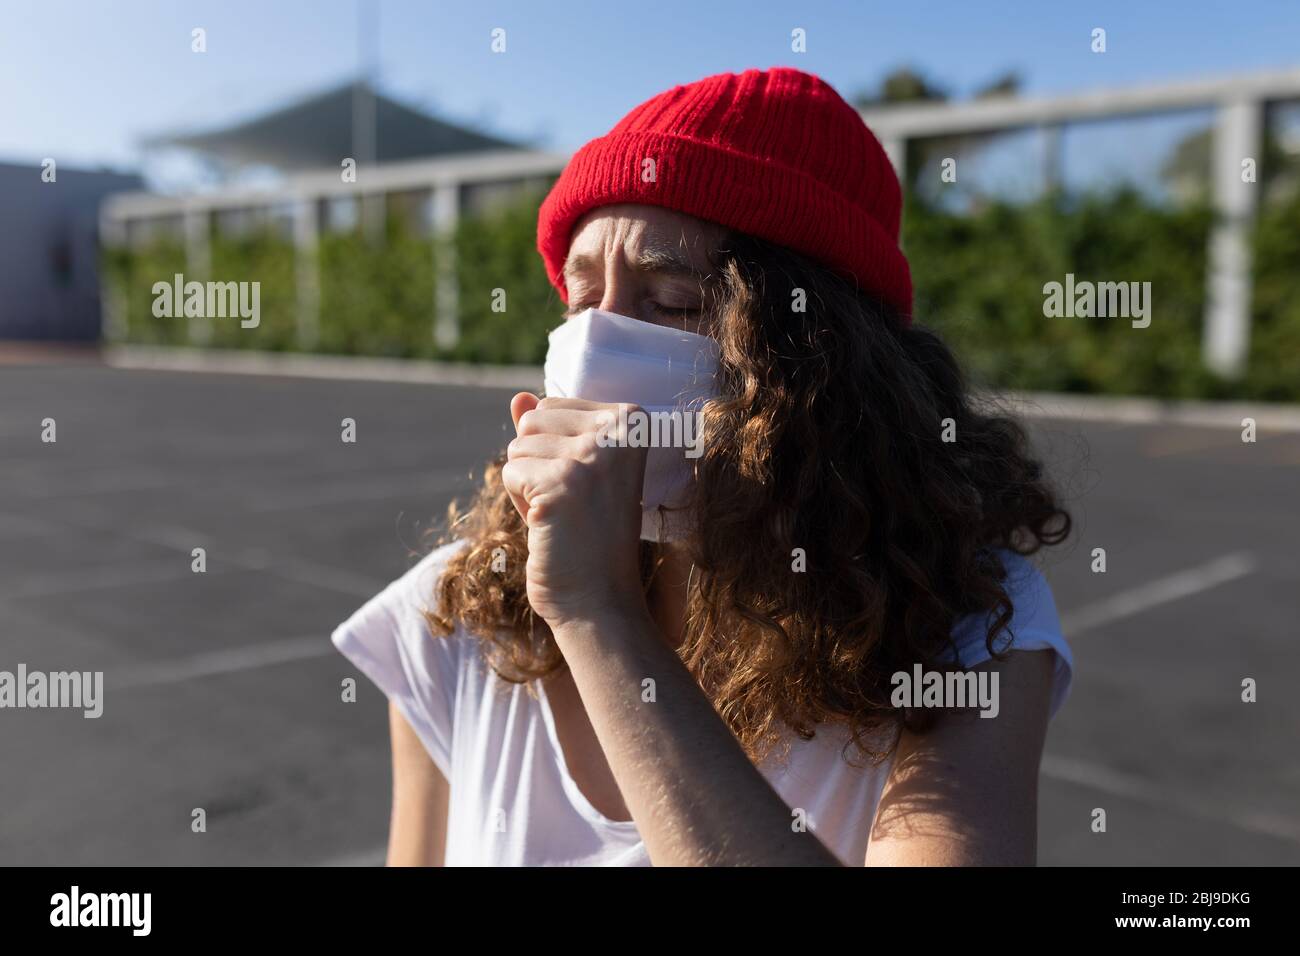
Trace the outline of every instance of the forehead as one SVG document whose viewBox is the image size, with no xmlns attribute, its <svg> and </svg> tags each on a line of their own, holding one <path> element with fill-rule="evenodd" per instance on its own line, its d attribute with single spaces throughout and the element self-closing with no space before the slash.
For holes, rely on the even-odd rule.
<svg viewBox="0 0 1300 956">
<path fill-rule="evenodd" d="M 594 260 L 604 260 L 620 254 L 630 262 L 650 256 L 677 259 L 701 271 L 707 270 L 711 254 L 726 235 L 723 227 L 661 207 L 632 204 L 621 204 L 597 208 L 587 213 L 576 224 L 570 243 L 566 265 L 566 273 Z"/>
</svg>

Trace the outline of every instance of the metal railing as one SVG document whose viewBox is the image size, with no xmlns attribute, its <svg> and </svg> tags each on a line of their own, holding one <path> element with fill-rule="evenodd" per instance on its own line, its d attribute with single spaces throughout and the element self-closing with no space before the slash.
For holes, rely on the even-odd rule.
<svg viewBox="0 0 1300 956">
<path fill-rule="evenodd" d="M 1216 110 L 1210 191 L 1216 218 L 1210 234 L 1203 353 L 1206 366 L 1224 376 L 1242 373 L 1249 345 L 1251 288 L 1251 232 L 1258 205 L 1257 185 L 1242 175 L 1243 160 L 1260 158 L 1264 107 L 1270 103 L 1300 99 L 1300 68 L 1147 87 L 1108 90 L 1046 98 L 1000 98 L 965 102 L 888 106 L 863 110 L 861 115 L 882 142 L 897 170 L 905 170 L 908 141 L 961 134 L 990 134 L 1036 127 L 1057 134 L 1064 125 L 1208 108 Z M 567 161 L 567 154 L 526 151 L 501 151 L 358 168 L 355 182 L 347 182 L 334 170 L 290 176 L 276 192 L 238 188 L 183 196 L 130 193 L 111 196 L 101 207 L 101 234 L 107 244 L 125 243 L 130 223 L 176 217 L 182 220 L 188 270 L 201 279 L 209 264 L 207 245 L 213 213 L 230 209 L 292 207 L 298 272 L 298 335 L 300 346 L 311 347 L 319 326 L 315 246 L 320 227 L 318 212 L 320 202 L 339 197 L 357 197 L 363 202 L 392 193 L 429 190 L 429 228 L 435 236 L 447 237 L 461 214 L 463 187 L 534 179 L 559 173 Z M 432 335 L 444 347 L 454 344 L 459 333 L 453 248 L 443 242 L 433 267 L 438 271 Z M 126 309 L 104 297 L 113 312 L 104 324 L 120 338 Z M 1059 150 L 1045 150 L 1046 163 L 1059 162 Z M 204 331 L 197 325 L 190 336 L 201 343 Z M 1056 171 L 1048 169 L 1045 181 L 1059 181 Z"/>
</svg>

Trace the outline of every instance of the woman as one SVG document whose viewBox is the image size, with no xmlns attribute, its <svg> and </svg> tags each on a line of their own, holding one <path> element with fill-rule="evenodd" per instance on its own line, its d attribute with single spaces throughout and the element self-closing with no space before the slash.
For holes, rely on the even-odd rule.
<svg viewBox="0 0 1300 956">
<path fill-rule="evenodd" d="M 793 69 L 715 76 L 656 96 L 576 154 L 539 211 L 539 248 L 569 318 L 551 337 L 545 399 L 521 392 L 509 405 L 516 433 L 467 513 L 453 511 L 450 539 L 338 628 L 334 643 L 389 696 L 395 781 L 389 864 L 556 864 L 755 865 L 1028 864 L 1035 861 L 1037 771 L 1047 724 L 1067 693 L 1072 665 L 1047 584 L 1023 556 L 1066 537 L 1069 526 L 1015 422 L 974 407 L 951 354 L 933 333 L 912 325 L 909 268 L 897 244 L 901 190 L 883 149 L 852 108 L 819 79 Z M 656 444 L 633 424 L 638 411 L 678 415 Z"/>
</svg>

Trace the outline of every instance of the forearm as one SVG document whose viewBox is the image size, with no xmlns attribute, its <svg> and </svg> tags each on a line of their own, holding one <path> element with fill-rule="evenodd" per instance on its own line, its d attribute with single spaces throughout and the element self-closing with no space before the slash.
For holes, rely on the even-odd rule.
<svg viewBox="0 0 1300 956">
<path fill-rule="evenodd" d="M 393 766 L 393 796 L 387 866 L 444 866 L 450 786 L 396 705 L 389 703 Z"/>
<path fill-rule="evenodd" d="M 837 865 L 838 861 L 810 832 L 794 830 L 791 811 L 749 759 L 676 654 L 662 642 L 648 617 L 608 617 L 565 625 L 556 631 L 556 639 L 566 658 L 590 720 L 653 863 L 657 865 Z M 653 699 L 647 700 L 646 679 L 653 680 Z"/>
</svg>

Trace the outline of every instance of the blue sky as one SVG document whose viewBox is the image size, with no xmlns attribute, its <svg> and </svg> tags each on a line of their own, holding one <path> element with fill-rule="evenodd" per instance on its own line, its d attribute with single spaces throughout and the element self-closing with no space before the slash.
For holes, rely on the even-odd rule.
<svg viewBox="0 0 1300 956">
<path fill-rule="evenodd" d="M 513 2 L 370 0 L 364 6 L 379 9 L 378 58 L 380 81 L 387 91 L 448 118 L 555 149 L 569 149 L 606 130 L 632 105 L 668 86 L 719 71 L 787 64 L 819 73 L 846 95 L 873 84 L 894 67 L 911 65 L 961 96 L 1007 69 L 1021 72 L 1027 93 L 1059 92 L 1300 65 L 1300 3 L 1296 0 L 1068 2 L 928 2 L 712 0 L 601 3 L 588 0 L 517 0 Z M 0 161 L 34 161 L 53 155 L 69 165 L 131 167 L 139 161 L 138 138 L 146 133 L 219 124 L 347 79 L 359 69 L 356 0 L 173 2 L 159 0 L 2 0 Z M 1091 29 L 1106 28 L 1109 52 L 1099 56 L 1088 49 Z M 494 26 L 507 29 L 507 54 L 492 55 L 488 42 Z M 190 52 L 190 30 L 197 25 L 207 29 L 208 53 Z M 790 53 L 790 30 L 807 30 L 808 53 Z"/>
</svg>

